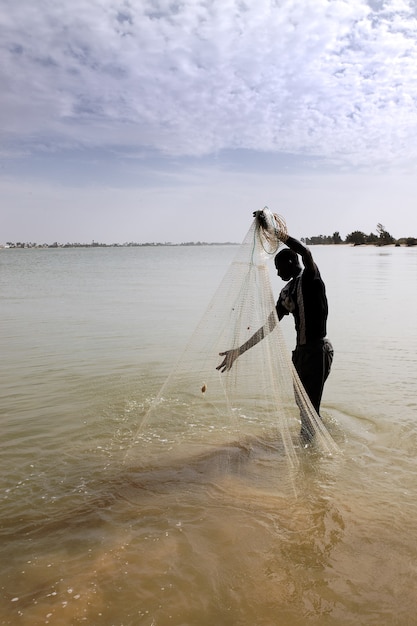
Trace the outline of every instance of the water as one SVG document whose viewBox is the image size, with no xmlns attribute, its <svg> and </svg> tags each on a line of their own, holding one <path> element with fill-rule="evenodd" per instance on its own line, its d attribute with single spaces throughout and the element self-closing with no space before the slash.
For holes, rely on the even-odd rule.
<svg viewBox="0 0 417 626">
<path fill-rule="evenodd" d="M 142 475 L 123 461 L 149 400 L 158 390 L 200 318 L 237 249 L 232 246 L 23 250 L 0 250 L 2 425 L 1 451 L 0 552 L 1 624 L 206 625 L 282 625 L 415 624 L 415 591 L 417 587 L 416 408 L 417 370 L 415 319 L 417 300 L 417 249 L 332 246 L 312 248 L 326 283 L 330 305 L 329 334 L 335 348 L 335 363 L 323 397 L 323 414 L 331 418 L 342 454 L 337 461 L 308 454 L 301 460 L 302 494 L 290 499 L 279 488 L 262 490 L 231 473 L 213 482 L 210 463 Z M 282 322 L 290 348 L 295 338 L 290 319 Z M 283 285 L 275 276 L 272 283 L 276 292 Z"/>
</svg>

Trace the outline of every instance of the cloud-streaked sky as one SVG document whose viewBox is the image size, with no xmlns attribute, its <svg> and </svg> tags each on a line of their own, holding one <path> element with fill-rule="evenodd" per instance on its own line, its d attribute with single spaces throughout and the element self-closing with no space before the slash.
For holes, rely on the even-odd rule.
<svg viewBox="0 0 417 626">
<path fill-rule="evenodd" d="M 395 237 L 417 235 L 417 9 L 415 0 L 109 0 L 0 0 L 0 182 L 1 204 L 0 243 L 8 241 L 64 242 L 241 241 L 252 222 L 252 211 L 267 206 L 285 217 L 290 232 L 299 237 L 340 232 L 343 237 L 354 230 L 374 233 L 379 222 Z"/>
</svg>

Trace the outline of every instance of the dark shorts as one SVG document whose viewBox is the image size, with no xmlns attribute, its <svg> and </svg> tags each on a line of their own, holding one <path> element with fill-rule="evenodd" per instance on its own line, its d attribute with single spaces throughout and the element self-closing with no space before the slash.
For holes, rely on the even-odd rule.
<svg viewBox="0 0 417 626">
<path fill-rule="evenodd" d="M 325 338 L 301 346 L 297 346 L 292 355 L 292 359 L 294 366 L 315 410 L 319 413 L 320 404 L 322 396 L 324 384 L 330 372 L 334 353 L 332 345 L 329 340 Z"/>
</svg>

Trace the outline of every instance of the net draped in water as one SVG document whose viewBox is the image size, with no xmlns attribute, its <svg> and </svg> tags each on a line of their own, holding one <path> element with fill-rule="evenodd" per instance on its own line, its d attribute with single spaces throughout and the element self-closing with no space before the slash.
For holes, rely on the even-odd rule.
<svg viewBox="0 0 417 626">
<path fill-rule="evenodd" d="M 235 450 L 244 450 L 249 454 L 254 448 L 268 450 L 268 455 L 278 455 L 293 467 L 297 465 L 300 446 L 300 411 L 310 423 L 315 445 L 327 453 L 335 452 L 336 446 L 308 399 L 295 371 L 278 322 L 269 276 L 268 262 L 276 254 L 285 225 L 266 208 L 254 220 L 216 292 L 176 365 L 147 411 L 128 456 L 141 465 L 158 462 L 168 466 L 181 459 L 222 451 L 223 464 L 236 457 Z M 261 329 L 263 339 L 239 356 L 228 371 L 217 370 L 224 357 L 219 355 L 227 350 L 238 349 Z"/>
</svg>

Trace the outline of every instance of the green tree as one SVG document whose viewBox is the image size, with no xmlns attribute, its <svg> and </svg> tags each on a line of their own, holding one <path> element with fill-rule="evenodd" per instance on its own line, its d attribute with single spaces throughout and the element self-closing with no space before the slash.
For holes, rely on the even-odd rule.
<svg viewBox="0 0 417 626">
<path fill-rule="evenodd" d="M 379 245 L 387 245 L 391 244 L 395 242 L 395 240 L 388 231 L 387 232 L 385 228 L 381 223 L 377 223 L 377 230 L 379 237 L 379 242 L 378 240 Z"/>
<path fill-rule="evenodd" d="M 371 232 L 366 238 L 366 243 L 371 244 L 377 244 L 379 240 L 379 236 Z"/>
<path fill-rule="evenodd" d="M 366 243 L 367 236 L 361 231 L 353 231 L 353 232 L 347 235 L 346 238 L 346 243 L 351 243 L 355 245 L 358 245 Z"/>
</svg>

